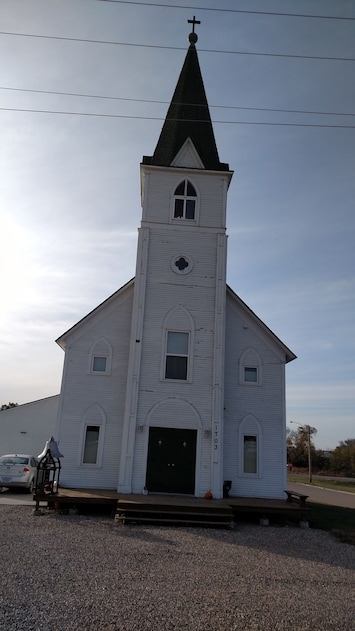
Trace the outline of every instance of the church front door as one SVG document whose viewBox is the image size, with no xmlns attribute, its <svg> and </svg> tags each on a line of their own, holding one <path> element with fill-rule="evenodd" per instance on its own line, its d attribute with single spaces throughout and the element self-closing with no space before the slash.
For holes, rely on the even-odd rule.
<svg viewBox="0 0 355 631">
<path fill-rule="evenodd" d="M 149 437 L 147 467 L 146 484 L 148 491 L 153 492 L 185 494 L 194 494 L 195 486 L 196 444 L 197 434 L 197 430 L 190 430 L 170 428 L 151 427 L 149 431 Z"/>
</svg>

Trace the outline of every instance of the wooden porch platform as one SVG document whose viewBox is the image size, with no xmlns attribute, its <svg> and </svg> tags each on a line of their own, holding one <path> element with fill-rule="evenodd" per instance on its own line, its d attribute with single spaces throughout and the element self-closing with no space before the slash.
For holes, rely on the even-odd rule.
<svg viewBox="0 0 355 631">
<path fill-rule="evenodd" d="M 60 510 L 88 508 L 99 507 L 109 509 L 116 514 L 115 520 L 124 523 L 152 523 L 182 525 L 203 525 L 213 527 L 230 527 L 239 520 L 254 517 L 266 519 L 278 518 L 299 521 L 306 520 L 309 514 L 309 508 L 290 502 L 283 500 L 242 497 L 230 497 L 222 499 L 208 499 L 182 495 L 142 494 L 119 494 L 116 490 L 104 489 L 88 489 L 60 488 L 58 494 L 46 496 L 35 494 L 36 509 L 42 501 L 48 502 L 48 507 Z"/>
</svg>

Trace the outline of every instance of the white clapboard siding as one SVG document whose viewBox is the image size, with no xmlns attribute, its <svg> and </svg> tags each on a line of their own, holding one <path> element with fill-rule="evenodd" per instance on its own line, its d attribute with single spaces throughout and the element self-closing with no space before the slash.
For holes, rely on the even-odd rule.
<svg viewBox="0 0 355 631">
<path fill-rule="evenodd" d="M 145 167 L 147 174 L 144 181 L 145 188 L 144 195 L 143 214 L 142 218 L 143 222 L 161 223 L 167 226 L 172 223 L 172 206 L 174 193 L 179 183 L 185 179 L 189 179 L 195 188 L 198 198 L 198 219 L 197 224 L 202 227 L 217 228 L 224 228 L 226 219 L 225 208 L 225 197 L 229 179 L 228 175 L 187 169 L 170 169 L 162 174 L 162 169 L 150 167 Z"/>
<path fill-rule="evenodd" d="M 58 436 L 63 454 L 62 483 L 71 486 L 106 488 L 117 488 L 126 383 L 132 292 L 130 298 L 114 307 L 111 303 L 102 309 L 99 317 L 94 316 L 72 333 L 73 341 L 68 338 L 66 363 L 63 382 L 61 416 Z M 262 327 L 258 326 L 236 299 L 228 294 L 226 322 L 223 479 L 232 480 L 232 495 L 263 497 L 282 497 L 285 483 L 284 352 L 282 345 Z M 167 392 L 167 385 L 160 377 L 160 366 L 164 356 L 162 352 L 162 338 L 163 314 L 172 304 L 181 302 L 178 287 L 174 301 L 165 296 L 165 311 L 155 313 L 148 328 L 149 334 L 142 351 L 140 394 L 137 416 L 137 425 L 143 425 L 143 431 L 136 434 L 132 488 L 133 492 L 140 494 L 145 477 L 149 425 L 197 428 L 198 455 L 196 462 L 196 494 L 201 495 L 210 484 L 212 439 L 203 431 L 211 428 L 211 383 L 212 375 L 210 357 L 213 350 L 213 332 L 207 308 L 203 315 L 191 282 L 192 291 L 185 291 L 184 309 L 191 312 L 194 322 L 198 315 L 200 326 L 195 329 L 193 351 L 194 375 L 191 383 L 170 383 Z M 100 403 L 106 417 L 104 455 L 101 468 L 91 468 L 80 465 L 81 433 L 81 421 L 86 409 L 94 403 Z M 241 422 L 249 413 L 259 421 L 261 429 L 261 445 L 260 470 L 257 477 L 242 475 L 240 469 L 241 448 L 239 431 Z M 89 352 L 96 339 L 109 339 L 113 347 L 111 376 L 88 375 Z M 262 385 L 254 387 L 240 384 L 239 360 L 246 349 L 254 349 L 259 355 L 262 365 Z M 205 293 L 212 310 L 214 291 L 206 284 Z M 157 295 L 150 308 L 160 300 Z M 187 413 L 187 403 L 191 411 Z"/>
<path fill-rule="evenodd" d="M 149 426 L 159 423 L 166 427 L 189 427 L 197 429 L 196 478 L 195 494 L 205 493 L 211 486 L 212 466 L 212 446 L 211 435 L 206 439 L 205 430 L 211 431 L 215 404 L 213 396 L 215 382 L 223 383 L 222 374 L 215 375 L 216 349 L 221 352 L 216 339 L 223 339 L 223 317 L 216 321 L 216 305 L 219 288 L 222 282 L 222 295 L 225 281 L 225 199 L 228 182 L 226 175 L 186 169 L 162 169 L 143 167 L 143 223 L 145 231 L 145 238 L 149 240 L 143 279 L 145 289 L 139 364 L 139 389 L 136 407 L 136 425 L 144 426 L 145 430 L 134 436 L 134 456 L 132 468 L 132 492 L 139 492 L 144 482 L 146 469 Z M 189 374 L 187 382 L 164 380 L 165 352 L 165 336 L 168 329 L 190 331 Z M 197 194 L 196 222 L 177 221 L 173 219 L 173 197 L 177 185 L 186 177 L 192 182 Z M 174 261 L 181 256 L 188 256 L 191 270 L 185 274 L 176 273 Z M 161 403 L 168 400 L 170 404 L 163 414 Z M 216 275 L 219 264 L 222 271 L 222 277 Z M 219 263 L 221 255 L 221 237 L 223 260 Z M 152 408 L 156 413 L 153 419 L 151 412 Z"/>
<path fill-rule="evenodd" d="M 99 313 L 94 313 L 82 322 L 82 326 L 69 333 L 66 343 L 67 347 L 63 379 L 58 433 L 62 452 L 64 456 L 62 465 L 61 480 L 63 485 L 72 487 L 101 488 L 116 488 L 118 476 L 127 376 L 127 369 L 131 323 L 133 290 L 131 286 L 124 297 L 118 294 L 116 298 L 104 306 Z M 88 409 L 95 405 L 100 406 L 105 422 L 103 429 L 103 456 L 100 466 L 80 464 L 83 444 L 83 420 Z M 112 352 L 111 370 L 109 374 L 90 373 L 90 353 L 96 342 L 104 339 L 109 341 Z M 96 424 L 94 415 L 92 425 Z"/>
<path fill-rule="evenodd" d="M 267 336 L 262 329 L 256 329 L 254 323 L 249 319 L 244 311 L 239 312 L 230 299 L 227 301 L 226 334 L 225 383 L 224 457 L 224 478 L 232 481 L 231 495 L 283 498 L 286 480 L 285 441 L 284 384 L 285 361 L 272 336 Z M 258 475 L 242 474 L 242 446 L 241 423 L 249 415 L 255 418 L 260 428 L 259 444 L 260 448 Z M 255 349 L 261 360 L 262 380 L 260 386 L 240 383 L 240 359 L 247 348 Z M 254 434 L 255 428 L 251 427 L 250 433 Z"/>
<path fill-rule="evenodd" d="M 55 435 L 56 422 L 59 399 L 59 395 L 52 396 L 17 406 L 0 412 L 0 455 L 15 453 L 29 454 L 36 456 L 42 453 L 46 441 Z"/>
</svg>

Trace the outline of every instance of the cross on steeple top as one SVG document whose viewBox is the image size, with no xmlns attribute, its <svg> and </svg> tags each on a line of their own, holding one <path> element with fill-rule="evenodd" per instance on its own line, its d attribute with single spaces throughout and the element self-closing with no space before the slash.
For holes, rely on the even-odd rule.
<svg viewBox="0 0 355 631">
<path fill-rule="evenodd" d="M 201 21 L 195 19 L 195 17 L 194 15 L 192 20 L 188 20 L 187 22 L 192 24 L 193 26 L 193 31 L 191 32 L 195 33 L 195 25 L 197 24 L 201 24 Z"/>
<path fill-rule="evenodd" d="M 200 24 L 201 24 L 201 21 L 197 20 L 196 19 L 194 15 L 192 20 L 188 20 L 186 21 L 190 24 L 192 24 L 192 33 L 190 33 L 189 38 L 190 43 L 193 44 L 191 43 L 195 44 L 197 42 L 198 38 L 197 34 L 195 32 L 195 25 Z"/>
</svg>

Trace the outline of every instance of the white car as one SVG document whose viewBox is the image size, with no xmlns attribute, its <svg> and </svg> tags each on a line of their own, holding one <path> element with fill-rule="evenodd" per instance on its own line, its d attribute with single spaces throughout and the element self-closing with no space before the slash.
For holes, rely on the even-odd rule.
<svg viewBox="0 0 355 631">
<path fill-rule="evenodd" d="M 8 454 L 0 457 L 0 487 L 13 488 L 22 488 L 27 489 L 29 493 L 33 493 L 35 489 L 38 462 L 35 456 L 23 454 Z"/>
</svg>

